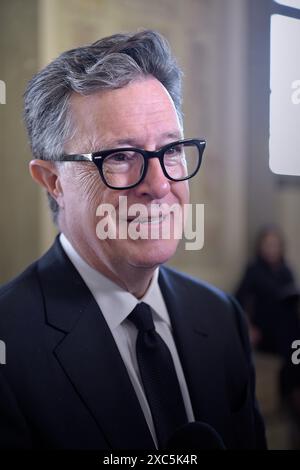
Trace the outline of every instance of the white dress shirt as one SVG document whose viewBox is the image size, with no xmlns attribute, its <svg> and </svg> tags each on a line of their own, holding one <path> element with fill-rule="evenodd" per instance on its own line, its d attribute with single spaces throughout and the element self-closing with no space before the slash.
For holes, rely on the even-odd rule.
<svg viewBox="0 0 300 470">
<path fill-rule="evenodd" d="M 195 421 L 188 390 L 173 337 L 171 324 L 169 316 L 158 282 L 158 267 L 155 271 L 148 289 L 142 298 L 138 299 L 132 294 L 116 284 L 99 272 L 94 269 L 85 261 L 79 255 L 64 234 L 60 233 L 60 240 L 62 247 L 91 292 L 101 311 L 113 336 L 130 378 L 154 441 L 157 445 L 155 430 L 149 406 L 143 388 L 136 357 L 135 345 L 138 331 L 135 327 L 127 318 L 138 303 L 143 301 L 151 307 L 154 322 L 157 333 L 161 336 L 169 348 L 175 367 L 182 394 L 187 415 L 189 422 Z"/>
</svg>

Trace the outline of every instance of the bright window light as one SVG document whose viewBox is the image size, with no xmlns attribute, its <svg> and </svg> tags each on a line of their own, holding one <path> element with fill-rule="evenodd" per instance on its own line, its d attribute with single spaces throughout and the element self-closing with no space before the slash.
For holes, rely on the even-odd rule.
<svg viewBox="0 0 300 470">
<path fill-rule="evenodd" d="M 296 8 L 300 9 L 300 0 L 274 0 L 278 3 L 282 5 L 294 8 Z"/>
<path fill-rule="evenodd" d="M 270 99 L 270 129 L 269 152 L 269 165 L 271 170 L 275 173 L 285 175 L 300 175 L 300 57 L 299 53 L 300 35 L 300 20 L 279 15 L 272 15 L 271 20 L 270 87 L 271 92 Z"/>
</svg>

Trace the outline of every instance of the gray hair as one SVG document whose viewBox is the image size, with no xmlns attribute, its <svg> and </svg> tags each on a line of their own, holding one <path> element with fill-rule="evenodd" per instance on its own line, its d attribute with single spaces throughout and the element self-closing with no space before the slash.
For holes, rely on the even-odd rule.
<svg viewBox="0 0 300 470">
<path fill-rule="evenodd" d="M 92 44 L 67 51 L 63 53 L 33 77 L 29 83 L 24 95 L 24 116 L 33 156 L 40 159 L 49 160 L 59 160 L 64 152 L 64 145 L 71 138 L 75 131 L 69 111 L 70 96 L 74 92 L 84 95 L 89 95 L 104 89 L 115 89 L 120 88 L 141 77 L 151 75 L 160 81 L 169 93 L 174 103 L 180 122 L 182 122 L 181 99 L 181 72 L 165 38 L 155 31 L 145 30 L 137 33 L 117 34 L 98 40 Z M 48 194 L 54 222 L 56 223 L 59 207 L 55 200 Z"/>
</svg>

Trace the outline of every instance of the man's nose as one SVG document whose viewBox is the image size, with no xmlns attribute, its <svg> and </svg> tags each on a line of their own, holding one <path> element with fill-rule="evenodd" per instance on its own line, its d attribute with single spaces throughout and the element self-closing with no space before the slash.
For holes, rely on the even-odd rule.
<svg viewBox="0 0 300 470">
<path fill-rule="evenodd" d="M 136 188 L 138 195 L 149 195 L 153 199 L 160 199 L 167 195 L 170 190 L 170 180 L 167 179 L 163 172 L 160 162 L 158 158 L 152 158 L 148 160 L 148 167 L 146 175 L 143 180 Z"/>
</svg>

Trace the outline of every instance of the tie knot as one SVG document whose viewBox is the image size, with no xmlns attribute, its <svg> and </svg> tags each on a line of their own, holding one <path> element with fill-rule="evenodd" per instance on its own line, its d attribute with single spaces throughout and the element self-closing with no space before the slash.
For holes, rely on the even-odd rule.
<svg viewBox="0 0 300 470">
<path fill-rule="evenodd" d="M 133 311 L 129 314 L 128 319 L 129 320 L 134 324 L 139 331 L 147 331 L 154 330 L 155 328 L 151 311 L 150 307 L 146 303 L 142 302 L 138 304 L 137 304 Z"/>
</svg>

